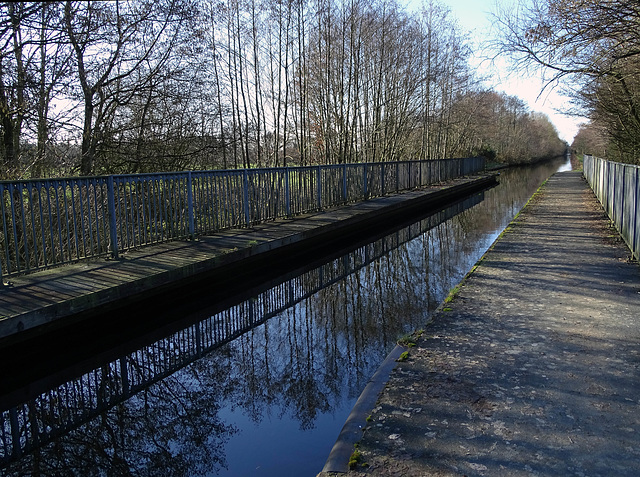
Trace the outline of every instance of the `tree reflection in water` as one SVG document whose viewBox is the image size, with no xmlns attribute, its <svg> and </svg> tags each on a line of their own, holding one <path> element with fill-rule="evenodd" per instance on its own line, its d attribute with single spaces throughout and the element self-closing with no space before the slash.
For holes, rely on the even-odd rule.
<svg viewBox="0 0 640 477">
<path fill-rule="evenodd" d="M 145 475 L 153 476 L 166 475 L 179 476 L 206 475 L 227 465 L 223 446 L 236 431 L 233 425 L 221 421 L 218 413 L 222 399 L 215 388 L 206 388 L 200 378 L 201 374 L 186 368 L 153 385 L 122 403 L 118 404 L 94 419 L 55 440 L 50 444 L 27 455 L 6 469 L 6 475 L 54 476 Z M 207 373 L 208 377 L 226 375 L 228 370 L 211 367 Z"/>
<path fill-rule="evenodd" d="M 228 453 L 229 443 L 251 430 L 238 428 L 228 418 L 230 413 L 241 413 L 257 426 L 264 420 L 294 421 L 303 433 L 315 429 L 320 416 L 347 412 L 399 336 L 424 325 L 435 308 L 486 249 L 552 169 L 543 167 L 504 172 L 500 187 L 487 192 L 483 205 L 464 211 L 442 224 L 453 212 L 441 212 L 282 283 L 227 310 L 205 317 L 195 325 L 108 364 L 77 379 L 93 383 L 77 402 L 80 408 L 86 393 L 105 396 L 106 408 L 98 411 L 71 409 L 69 395 L 81 388 L 69 383 L 24 403 L 19 414 L 3 411 L 5 457 L 11 447 L 11 418 L 23 426 L 42 429 L 60 420 L 52 414 L 83 413 L 88 418 L 64 421 L 69 429 L 42 446 L 33 445 L 34 450 L 5 468 L 5 475 L 213 475 L 227 471 L 233 475 L 243 451 Z M 323 462 L 307 462 L 305 472 L 313 474 L 320 470 Z M 346 414 L 340 414 L 332 439 L 336 437 Z M 326 458 L 333 441 L 321 443 L 328 450 L 319 452 Z M 247 458 L 261 449 L 246 449 Z"/>
</svg>

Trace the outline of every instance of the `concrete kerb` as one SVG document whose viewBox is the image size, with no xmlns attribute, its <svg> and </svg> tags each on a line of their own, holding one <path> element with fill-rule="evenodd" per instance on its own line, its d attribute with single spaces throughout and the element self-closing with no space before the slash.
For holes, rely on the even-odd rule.
<svg viewBox="0 0 640 477">
<path fill-rule="evenodd" d="M 401 354 L 407 349 L 403 346 L 396 345 L 383 362 L 372 377 L 359 397 L 347 419 L 332 449 L 320 475 L 328 473 L 348 473 L 348 462 L 354 450 L 354 446 L 362 437 L 362 431 L 366 424 L 366 420 L 377 400 L 380 393 L 384 388 Z"/>
</svg>

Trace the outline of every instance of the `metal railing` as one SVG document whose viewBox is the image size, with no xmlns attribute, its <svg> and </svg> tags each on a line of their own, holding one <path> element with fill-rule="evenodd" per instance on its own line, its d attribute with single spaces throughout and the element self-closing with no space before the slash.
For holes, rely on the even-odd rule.
<svg viewBox="0 0 640 477">
<path fill-rule="evenodd" d="M 441 182 L 484 170 L 484 158 L 457 159 L 257 169 L 224 170 L 108 176 L 43 180 L 0 181 L 0 213 L 2 217 L 0 232 L 0 278 L 23 274 L 88 258 L 111 256 L 117 258 L 119 253 L 142 246 L 214 233 L 225 229 L 247 226 L 278 218 L 287 217 Z"/>
<path fill-rule="evenodd" d="M 348 277 L 418 236 L 481 202 L 485 196 L 477 194 L 396 232 L 352 251 L 347 254 L 260 292 L 255 297 L 233 305 L 139 349 L 102 363 L 94 369 L 54 387 L 38 392 L 19 404 L 0 410 L 0 469 L 24 455 L 47 444 L 105 412 L 114 406 L 190 364 L 222 345 L 229 342 L 317 293 L 321 290 Z"/>
<path fill-rule="evenodd" d="M 606 211 L 614 225 L 627 244 L 636 260 L 640 260 L 640 167 L 633 165 L 613 162 L 591 156 L 584 155 L 584 175 L 594 192 Z"/>
</svg>

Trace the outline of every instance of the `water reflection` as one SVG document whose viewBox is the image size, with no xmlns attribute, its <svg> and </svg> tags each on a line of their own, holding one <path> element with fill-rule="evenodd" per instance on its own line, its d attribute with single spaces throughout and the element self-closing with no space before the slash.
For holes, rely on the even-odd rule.
<svg viewBox="0 0 640 477">
<path fill-rule="evenodd" d="M 260 293 L 254 297 L 199 321 L 186 328 L 71 380 L 3 413 L 5 425 L 2 440 L 5 460 L 39 447 L 72 429 L 82 446 L 65 444 L 54 449 L 73 451 L 95 463 L 97 469 L 113 466 L 119 474 L 123 465 L 153 474 L 151 462 L 163 462 L 162 455 L 170 448 L 172 475 L 179 475 L 183 466 L 192 475 L 199 469 L 217 469 L 225 464 L 224 454 L 218 450 L 234 429 L 220 421 L 217 415 L 221 403 L 230 401 L 248 410 L 255 421 L 260 420 L 262 408 L 277 399 L 291 409 L 291 417 L 300 423 L 301 429 L 311 429 L 318 413 L 328 411 L 341 394 L 337 377 L 348 341 L 345 336 L 352 332 L 354 317 L 363 317 L 363 311 L 358 304 L 332 300 L 332 295 L 367 296 L 375 301 L 383 298 L 366 292 L 386 271 L 373 266 L 374 273 L 357 273 L 383 257 L 382 263 L 393 263 L 394 249 L 482 200 L 481 193 L 458 204 Z M 381 324 L 383 332 L 374 347 L 384 350 L 385 336 L 398 331 L 375 321 L 369 331 L 377 335 Z M 135 443 L 146 441 L 158 444 L 153 449 L 146 445 L 149 462 L 142 462 L 135 454 Z M 344 389 L 354 388 L 348 395 L 356 394 L 360 382 L 366 378 L 360 366 L 355 366 L 358 378 Z M 57 452 L 45 461 L 75 462 L 74 456 Z M 136 436 L 133 443 L 127 439 L 104 439 L 124 432 L 125 436 Z M 209 440 L 203 448 L 201 439 L 177 439 L 198 435 L 205 436 Z M 214 354 L 206 354 L 239 337 L 233 344 Z M 185 442 L 200 442 L 197 454 Z M 278 317 L 276 326 L 269 326 L 268 319 Z M 357 341 L 356 352 L 368 343 Z M 102 449 L 104 454 L 93 454 L 92 449 Z M 98 426 L 91 418 L 99 416 Z M 326 316 L 334 317 L 327 322 L 322 319 Z"/>
<path fill-rule="evenodd" d="M 502 172 L 500 187 L 487 192 L 483 203 L 480 195 L 365 245 L 319 267 L 260 291 L 252 298 L 205 317 L 180 330 L 101 365 L 2 412 L 0 455 L 5 459 L 6 475 L 314 475 L 320 470 L 347 415 L 371 375 L 402 333 L 421 327 L 452 286 L 458 282 L 537 187 L 554 170 L 550 165 Z"/>
<path fill-rule="evenodd" d="M 573 170 L 573 165 L 572 158 L 574 161 L 577 159 L 572 156 L 572 152 L 568 149 L 565 155 L 565 162 L 558 168 L 557 172 L 564 172 Z"/>
</svg>

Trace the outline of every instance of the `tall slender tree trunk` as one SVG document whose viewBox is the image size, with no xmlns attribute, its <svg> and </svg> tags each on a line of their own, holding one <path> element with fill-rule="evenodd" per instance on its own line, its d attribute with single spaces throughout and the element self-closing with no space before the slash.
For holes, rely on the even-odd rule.
<svg viewBox="0 0 640 477">
<path fill-rule="evenodd" d="M 18 169 L 18 157 L 14 140 L 15 138 L 15 126 L 11 112 L 11 102 L 6 90 L 4 76 L 4 67 L 0 58 L 0 118 L 2 125 L 2 131 L 3 135 L 2 140 L 5 163 L 2 171 L 0 171 L 0 176 L 4 179 L 8 179 L 14 176 Z"/>
</svg>

